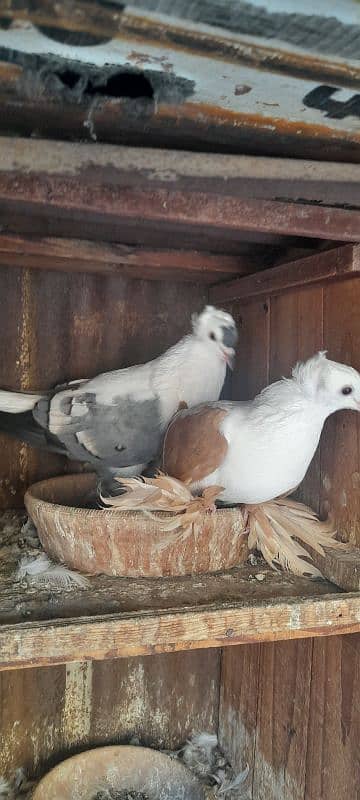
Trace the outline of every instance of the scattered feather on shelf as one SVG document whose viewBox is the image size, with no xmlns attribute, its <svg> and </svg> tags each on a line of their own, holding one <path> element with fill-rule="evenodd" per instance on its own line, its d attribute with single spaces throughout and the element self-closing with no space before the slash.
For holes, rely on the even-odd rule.
<svg viewBox="0 0 360 800">
<path fill-rule="evenodd" d="M 54 590 L 58 589 L 69 590 L 76 588 L 87 588 L 89 585 L 89 581 L 86 577 L 75 571 L 69 569 L 63 565 L 52 562 L 45 553 L 40 553 L 37 557 L 27 556 L 22 557 L 19 563 L 16 575 L 18 580 L 25 580 L 32 585 L 46 587 Z"/>
</svg>

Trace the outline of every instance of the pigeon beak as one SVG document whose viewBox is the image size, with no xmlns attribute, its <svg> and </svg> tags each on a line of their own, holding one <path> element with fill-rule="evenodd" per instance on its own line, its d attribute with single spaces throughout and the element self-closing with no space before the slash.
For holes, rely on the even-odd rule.
<svg viewBox="0 0 360 800">
<path fill-rule="evenodd" d="M 224 359 L 228 367 L 232 370 L 233 370 L 234 366 L 235 356 L 235 352 L 234 348 L 227 348 L 223 347 L 223 353 Z"/>
</svg>

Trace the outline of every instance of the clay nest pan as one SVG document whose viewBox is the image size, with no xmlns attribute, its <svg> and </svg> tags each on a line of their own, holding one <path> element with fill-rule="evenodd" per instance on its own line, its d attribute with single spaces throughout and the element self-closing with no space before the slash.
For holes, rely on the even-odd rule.
<svg viewBox="0 0 360 800">
<path fill-rule="evenodd" d="M 83 508 L 84 500 L 96 487 L 96 477 L 92 474 L 81 474 L 64 476 L 43 481 L 31 486 L 25 496 L 25 506 L 37 529 L 41 543 L 50 557 L 84 573 L 129 577 L 148 577 L 179 576 L 215 572 L 229 569 L 243 562 L 247 556 L 246 537 L 243 530 L 242 516 L 238 509 L 218 509 L 215 513 L 204 512 L 199 525 L 194 526 L 185 534 L 162 531 L 157 519 L 168 515 L 160 512 L 152 519 L 139 512 Z"/>
<path fill-rule="evenodd" d="M 205 796 L 204 790 L 199 782 L 179 761 L 149 748 L 129 746 L 109 746 L 90 750 L 65 760 L 48 773 L 39 783 L 33 795 L 33 800 L 95 800 L 101 796 L 119 798 L 142 796 L 148 800 L 204 800 Z"/>
</svg>

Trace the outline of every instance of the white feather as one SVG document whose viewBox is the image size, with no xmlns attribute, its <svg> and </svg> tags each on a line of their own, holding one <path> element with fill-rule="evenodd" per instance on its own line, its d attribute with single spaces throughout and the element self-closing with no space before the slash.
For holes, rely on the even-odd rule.
<svg viewBox="0 0 360 800">
<path fill-rule="evenodd" d="M 0 800 L 13 800 L 14 796 L 12 788 L 9 782 L 8 781 L 1 777 L 0 778 Z"/>
<path fill-rule="evenodd" d="M 30 394 L 13 392 L 0 390 L 0 410 L 9 413 L 16 414 L 32 410 L 37 403 L 42 397 L 44 395 L 36 394 Z"/>
<path fill-rule="evenodd" d="M 20 561 L 16 575 L 18 580 L 26 580 L 33 585 L 44 586 L 54 589 L 59 589 L 68 590 L 76 588 L 87 588 L 89 585 L 89 580 L 84 576 L 75 571 L 69 569 L 63 565 L 53 563 L 45 553 L 41 553 L 38 557 L 34 558 L 25 556 Z"/>
</svg>

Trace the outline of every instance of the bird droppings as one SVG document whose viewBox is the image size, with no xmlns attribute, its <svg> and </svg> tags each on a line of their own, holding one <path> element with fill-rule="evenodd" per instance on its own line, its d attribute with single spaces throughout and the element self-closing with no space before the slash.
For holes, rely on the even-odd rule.
<svg viewBox="0 0 360 800">
<path fill-rule="evenodd" d="M 265 573 L 258 573 L 253 577 L 255 577 L 257 581 L 261 582 L 265 580 L 266 576 Z"/>
</svg>

